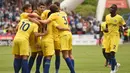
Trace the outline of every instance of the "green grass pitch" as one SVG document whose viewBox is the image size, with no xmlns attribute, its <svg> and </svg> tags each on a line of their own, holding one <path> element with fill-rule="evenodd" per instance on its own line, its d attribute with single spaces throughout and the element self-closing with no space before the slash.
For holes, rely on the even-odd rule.
<svg viewBox="0 0 130 73">
<path fill-rule="evenodd" d="M 100 46 L 73 46 L 73 54 L 75 58 L 75 67 L 76 73 L 110 73 L 110 68 L 106 67 L 104 67 L 105 60 L 102 54 L 101 50 L 102 50 Z M 123 44 L 125 45 L 121 45 L 120 44 L 119 49 L 116 55 L 117 62 L 118 61 L 121 65 L 121 66 L 118 72 L 116 73 L 130 73 L 130 44 Z M 13 70 L 13 55 L 11 54 L 12 50 L 11 47 L 7 47 L 3 46 L 4 47 L 0 47 L 0 73 L 14 73 Z M 61 58 L 61 62 L 60 71 L 59 73 L 70 73 L 68 68 L 64 60 L 62 59 L 64 58 Z M 51 64 L 50 73 L 55 73 L 54 58 L 54 56 L 51 62 Z M 32 70 L 32 73 L 34 73 L 35 69 L 35 64 Z M 43 73 L 42 70 L 42 65 L 41 68 L 41 73 Z"/>
</svg>

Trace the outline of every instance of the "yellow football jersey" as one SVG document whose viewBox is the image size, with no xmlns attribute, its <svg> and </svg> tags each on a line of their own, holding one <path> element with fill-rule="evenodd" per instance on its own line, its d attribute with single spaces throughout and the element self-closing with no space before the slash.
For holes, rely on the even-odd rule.
<svg viewBox="0 0 130 73">
<path fill-rule="evenodd" d="M 101 27 L 101 31 L 103 32 L 103 36 L 107 36 L 109 34 L 103 31 L 106 29 L 106 22 L 102 22 Z"/>
<path fill-rule="evenodd" d="M 25 39 L 29 40 L 29 36 L 30 36 L 32 32 L 38 32 L 38 25 L 32 22 L 31 23 L 28 19 L 24 19 L 20 21 L 18 25 L 19 27 L 18 28 L 18 32 L 17 32 L 15 37 L 25 38 Z"/>
<path fill-rule="evenodd" d="M 49 14 L 50 10 L 45 10 L 41 15 L 41 19 L 43 20 L 48 18 L 48 12 Z"/>
<path fill-rule="evenodd" d="M 53 27 L 52 31 L 53 29 L 53 36 L 55 40 L 59 35 L 58 29 L 54 26 Z M 41 17 L 43 20 L 48 18 L 48 13 L 49 15 L 50 10 L 46 10 L 42 13 Z M 53 21 L 53 23 L 54 23 L 54 22 Z M 48 26 L 48 25 L 47 24 L 47 26 Z"/>
<path fill-rule="evenodd" d="M 64 28 L 69 28 L 69 25 L 67 19 L 67 14 L 65 12 L 61 11 L 61 12 L 54 13 L 50 15 L 49 20 L 53 21 L 57 21 L 55 22 L 59 25 L 57 26 L 60 26 Z M 71 34 L 71 32 L 67 31 L 61 31 L 59 30 L 60 35 L 69 34 Z"/>
<path fill-rule="evenodd" d="M 41 19 L 44 20 L 48 18 L 48 13 L 49 15 L 50 10 L 45 10 L 41 15 Z M 47 25 L 42 26 L 45 27 L 46 30 Z M 44 31 L 44 29 L 41 30 Z"/>
<path fill-rule="evenodd" d="M 106 22 L 108 26 L 108 32 L 109 30 L 108 34 L 111 35 L 119 35 L 119 26 L 124 25 L 126 24 L 124 20 L 121 16 L 117 14 L 116 16 L 112 17 L 111 16 L 109 13 L 106 17 Z"/>
<path fill-rule="evenodd" d="M 55 27 L 57 25 L 56 22 L 53 21 L 48 24 L 47 25 L 47 34 L 41 39 L 46 40 L 52 40 L 53 38 L 53 27 Z"/>
<path fill-rule="evenodd" d="M 20 20 L 24 19 L 28 19 L 28 14 L 30 13 L 23 12 L 22 14 L 21 12 L 20 19 Z"/>
<path fill-rule="evenodd" d="M 55 27 L 57 26 L 53 26 L 53 34 L 54 40 L 58 40 L 57 39 L 59 36 L 59 32 L 57 28 Z"/>
<path fill-rule="evenodd" d="M 21 12 L 20 19 L 20 20 L 24 19 L 28 19 L 28 15 L 31 13 L 24 12 L 22 14 Z M 39 16 L 38 15 L 37 13 L 32 13 L 31 14 Z"/>
</svg>

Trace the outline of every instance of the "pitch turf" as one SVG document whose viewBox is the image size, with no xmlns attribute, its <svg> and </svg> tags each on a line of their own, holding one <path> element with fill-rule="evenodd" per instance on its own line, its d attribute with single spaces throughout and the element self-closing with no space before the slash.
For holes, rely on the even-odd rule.
<svg viewBox="0 0 130 73">
<path fill-rule="evenodd" d="M 75 67 L 76 73 L 110 73 L 110 69 L 106 67 L 104 67 L 104 63 L 105 61 L 103 55 L 102 57 L 101 48 L 100 46 L 74 46 L 73 49 L 73 54 L 75 58 Z M 121 66 L 118 72 L 116 73 L 130 73 L 130 44 L 123 44 L 125 45 L 120 45 L 119 48 L 117 55 L 116 53 L 117 60 L 121 65 Z M 14 73 L 13 70 L 13 57 L 11 53 L 11 47 L 7 47 L 3 46 L 4 47 L 0 47 L 0 73 Z M 64 60 L 61 57 L 61 63 L 60 72 L 58 73 L 70 73 Z M 54 70 L 55 72 L 54 66 L 55 68 L 54 63 L 54 56 L 51 63 L 50 73 L 55 73 Z M 33 73 L 34 73 L 35 69 L 35 67 L 34 65 L 32 72 Z M 42 65 L 41 67 L 41 73 L 42 73 Z"/>
</svg>

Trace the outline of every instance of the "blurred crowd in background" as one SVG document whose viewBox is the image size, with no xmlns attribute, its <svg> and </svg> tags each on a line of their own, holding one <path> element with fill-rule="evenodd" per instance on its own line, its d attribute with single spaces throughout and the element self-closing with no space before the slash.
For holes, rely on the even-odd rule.
<svg viewBox="0 0 130 73">
<path fill-rule="evenodd" d="M 0 0 L 0 35 L 15 35 L 16 32 L 15 28 L 17 25 L 20 19 L 20 13 L 22 12 L 21 10 L 22 4 L 19 4 L 18 1 L 23 1 L 21 0 L 6 0 L 10 2 L 2 2 L 2 5 L 1 2 L 3 0 Z M 71 13 L 68 13 L 68 21 L 71 27 L 72 34 L 94 34 L 96 39 L 96 34 L 99 34 L 99 28 L 100 30 L 99 25 L 102 24 L 98 21 L 96 19 L 94 16 L 90 16 L 86 17 L 81 16 L 78 14 L 72 11 Z M 127 30 L 127 34 L 126 36 L 130 37 L 130 34 Z M 29 3 L 29 1 L 28 0 L 23 3 Z M 127 40 L 128 39 L 130 39 L 130 38 L 123 38 Z M 130 21 L 130 17 L 128 21 L 127 19 L 127 22 Z M 124 32 L 123 35 L 125 34 Z"/>
<path fill-rule="evenodd" d="M 14 29 L 18 23 L 19 22 L 21 10 L 17 4 L 18 3 L 13 0 L 11 1 L 7 4 L 2 4 L 4 5 L 0 6 L 0 34 L 3 35 L 13 35 L 15 34 L 15 30 Z M 68 21 L 71 27 L 72 33 L 75 34 L 90 34 L 97 33 L 99 30 L 99 22 L 97 22 L 95 18 L 93 16 L 83 17 L 76 13 L 72 12 L 73 13 L 69 13 L 68 16 Z M 29 2 L 24 2 L 27 3 Z"/>
</svg>

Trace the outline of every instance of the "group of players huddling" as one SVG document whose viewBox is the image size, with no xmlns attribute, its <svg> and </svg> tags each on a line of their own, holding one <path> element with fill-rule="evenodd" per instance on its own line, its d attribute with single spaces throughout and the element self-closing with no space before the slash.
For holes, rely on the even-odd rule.
<svg viewBox="0 0 130 73">
<path fill-rule="evenodd" d="M 63 11 L 60 8 L 60 3 L 58 2 L 53 3 L 55 4 L 47 3 L 44 5 L 43 3 L 39 3 L 36 10 L 33 11 L 32 8 L 31 4 L 25 4 L 22 9 L 23 11 L 20 16 L 20 23 L 19 21 L 17 28 L 16 26 L 17 32 L 14 38 L 12 48 L 13 46 L 14 64 L 14 69 L 15 73 L 19 73 L 20 69 L 21 69 L 22 73 L 31 73 L 31 70 L 34 63 L 35 58 L 37 58 L 36 61 L 36 69 L 35 73 L 40 73 L 40 66 L 43 58 L 43 73 L 49 73 L 50 64 L 52 56 L 55 54 L 56 58 L 55 63 L 55 73 L 58 73 L 60 65 L 60 52 L 62 52 L 63 57 L 66 62 L 67 66 L 68 66 L 71 73 L 75 73 L 74 66 L 74 59 L 72 55 L 72 35 L 70 31 L 70 28 L 68 24 L 67 18 L 67 14 Z M 29 60 L 28 62 L 28 58 L 29 56 Z M 30 53 L 31 50 L 31 55 Z"/>
<path fill-rule="evenodd" d="M 31 4 L 25 4 L 22 9 L 24 11 L 23 12 L 20 16 L 20 23 L 19 21 L 17 28 L 16 26 L 17 31 L 16 35 L 13 41 L 13 45 L 14 65 L 14 69 L 15 73 L 19 73 L 20 69 L 21 69 L 22 73 L 31 73 L 31 70 L 34 63 L 35 58 L 37 58 L 36 61 L 36 68 L 35 73 L 40 73 L 40 66 L 43 58 L 43 73 L 49 73 L 50 64 L 52 56 L 55 54 L 55 73 L 58 73 L 60 65 L 60 52 L 62 52 L 63 57 L 66 62 L 67 66 L 68 66 L 71 73 L 75 73 L 74 66 L 74 59 L 72 55 L 72 35 L 70 31 L 70 28 L 68 24 L 67 18 L 67 14 L 63 11 L 60 8 L 60 4 L 59 2 L 55 2 L 54 4 L 49 3 L 43 4 L 44 3 L 39 3 L 37 7 L 37 10 L 32 11 L 32 7 Z M 121 27 L 123 27 L 123 30 L 127 30 L 126 24 L 124 20 L 121 16 L 116 13 L 117 9 L 117 7 L 114 3 L 110 8 L 110 15 L 109 13 L 106 17 L 105 23 L 104 21 L 101 25 L 101 32 L 100 41 L 103 35 L 103 43 L 102 41 L 103 48 L 103 53 L 106 59 L 106 65 L 110 65 L 111 69 L 111 72 L 109 73 L 116 73 L 118 68 L 120 64 L 116 62 L 115 55 L 115 54 L 117 51 L 118 45 L 120 40 L 119 29 Z M 29 60 L 28 62 L 28 58 L 29 56 Z M 31 55 L 30 53 L 31 50 Z"/>
<path fill-rule="evenodd" d="M 123 18 L 118 14 L 117 13 L 117 9 L 118 9 L 117 5 L 113 4 L 110 8 L 110 14 L 106 15 L 105 22 L 103 22 L 100 26 L 100 37 L 99 42 L 101 45 L 101 40 L 103 35 L 103 40 L 102 42 L 103 48 L 102 52 L 103 50 L 103 54 L 106 59 L 106 63 L 105 66 L 111 67 L 111 69 L 110 73 L 115 73 L 117 72 L 120 65 L 120 63 L 117 63 L 115 56 L 116 53 L 118 49 L 118 47 L 120 40 L 120 35 L 121 31 L 124 31 L 128 29 L 128 27 L 127 27 L 125 22 Z"/>
</svg>

